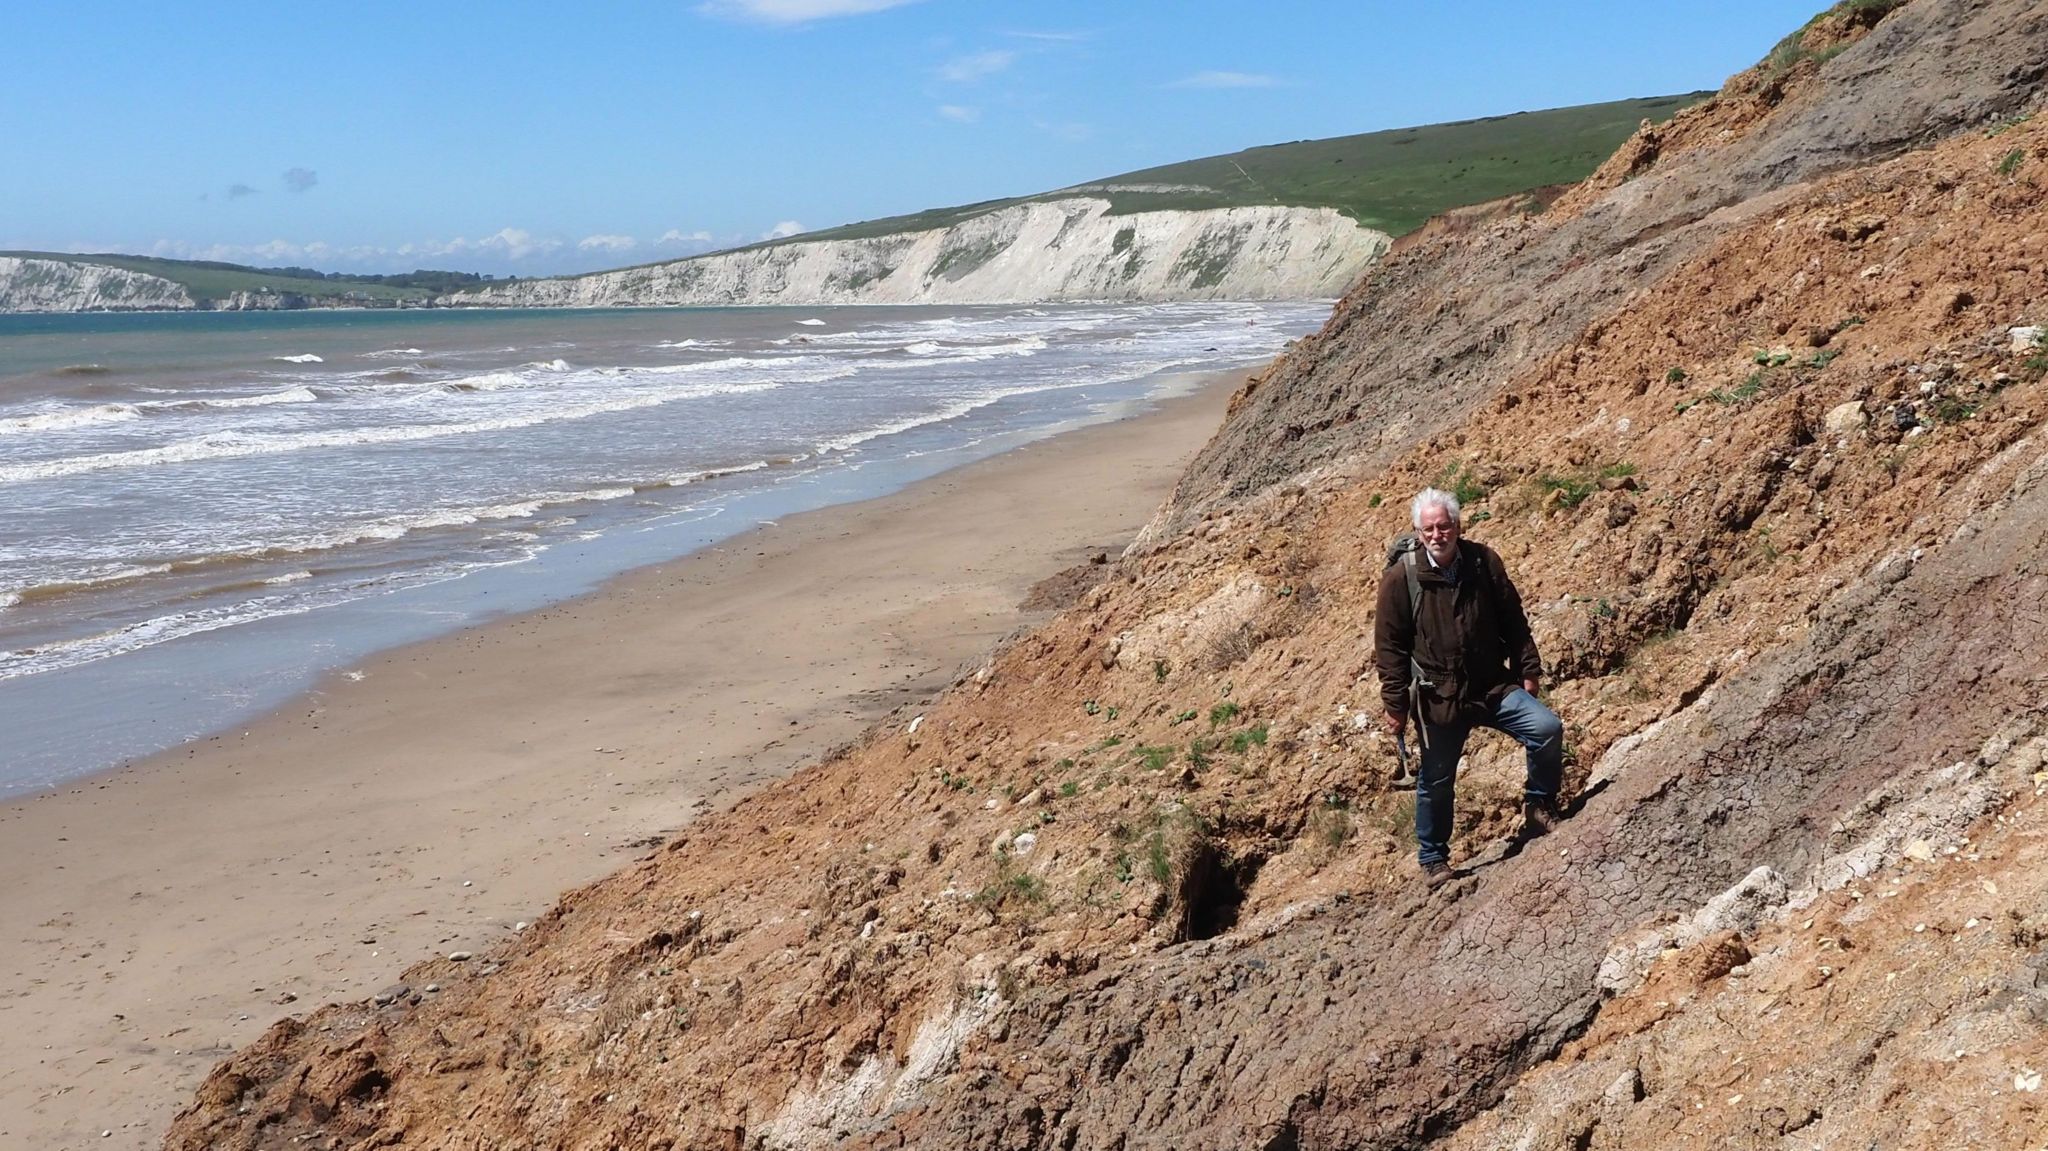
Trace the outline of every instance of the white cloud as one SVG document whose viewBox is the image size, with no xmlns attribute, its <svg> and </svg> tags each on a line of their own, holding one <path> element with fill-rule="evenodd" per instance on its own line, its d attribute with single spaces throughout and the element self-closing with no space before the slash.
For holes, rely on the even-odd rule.
<svg viewBox="0 0 2048 1151">
<path fill-rule="evenodd" d="M 972 106 L 950 105 L 940 105 L 937 109 L 937 114 L 945 119 L 961 123 L 971 123 L 977 121 L 980 117 L 980 110 Z"/>
<path fill-rule="evenodd" d="M 181 241 L 159 240 L 149 247 L 148 254 L 168 258 L 217 261 L 260 265 L 353 262 L 371 262 L 391 255 L 388 249 L 371 246 L 340 247 L 321 241 L 302 243 L 277 239 L 257 244 L 217 244 L 198 246 Z M 104 245 L 91 250 L 118 250 L 119 245 Z"/>
<path fill-rule="evenodd" d="M 478 238 L 428 239 L 385 245 L 339 245 L 320 240 L 298 241 L 279 239 L 256 243 L 198 245 L 183 241 L 159 240 L 147 249 L 148 254 L 179 259 L 211 260 L 259 266 L 300 265 L 329 271 L 346 270 L 385 272 L 423 267 L 529 275 L 578 273 L 616 264 L 620 253 L 639 248 L 640 242 L 631 236 L 598 234 L 573 243 L 512 226 Z M 709 232 L 685 233 L 672 230 L 658 243 L 694 245 L 676 254 L 688 254 L 714 246 Z M 92 251 L 119 251 L 126 246 L 117 242 L 93 246 Z"/>
<path fill-rule="evenodd" d="M 785 220 L 777 224 L 772 229 L 761 236 L 761 240 L 771 240 L 785 238 L 799 234 L 807 230 L 801 223 L 793 220 Z"/>
<path fill-rule="evenodd" d="M 992 50 L 959 57 L 949 61 L 939 68 L 938 73 L 941 79 L 951 82 L 962 83 L 972 82 L 1008 69 L 1016 61 L 1017 53 L 1009 50 Z"/>
<path fill-rule="evenodd" d="M 878 12 L 916 2 L 918 0 L 707 0 L 695 9 L 703 15 L 774 25 L 796 25 L 829 18 Z"/>
<path fill-rule="evenodd" d="M 304 259 L 323 259 L 333 254 L 332 247 L 320 241 L 301 244 L 280 240 L 275 240 L 254 247 L 254 253 L 264 261 L 292 261 Z"/>
<path fill-rule="evenodd" d="M 1167 87 L 1178 88 L 1226 89 L 1239 88 L 1261 88 L 1278 86 L 1281 82 L 1278 78 L 1263 74 L 1228 71 L 1202 71 L 1168 84 Z"/>
<path fill-rule="evenodd" d="M 706 245 L 714 243 L 714 238 L 710 232 L 703 230 L 685 233 L 677 229 L 669 229 L 656 241 L 657 245 L 685 245 L 689 244 Z"/>
<path fill-rule="evenodd" d="M 1021 39 L 1050 42 L 1081 42 L 1093 38 L 1091 33 L 1079 32 L 1007 31 L 1004 35 Z"/>
<path fill-rule="evenodd" d="M 538 237 L 523 229 L 509 227 L 476 240 L 460 237 L 446 241 L 407 242 L 396 246 L 361 245 L 339 246 L 322 241 L 297 242 L 279 239 L 253 244 L 230 244 L 194 245 L 180 241 L 160 240 L 151 246 L 149 254 L 173 258 L 211 260 L 244 263 L 314 262 L 372 264 L 395 257 L 404 259 L 479 256 L 516 260 L 555 254 L 567 246 L 558 239 Z M 593 240 L 633 242 L 630 237 L 598 236 Z M 587 249 L 607 246 L 586 241 L 577 247 Z"/>
<path fill-rule="evenodd" d="M 614 234 L 599 234 L 586 237 L 577 243 L 578 249 L 584 251 L 603 251 L 613 253 L 621 253 L 629 251 L 637 246 L 637 241 L 633 236 Z"/>
<path fill-rule="evenodd" d="M 515 260 L 554 253 L 564 245 L 557 239 L 536 237 L 524 229 L 509 227 L 474 241 L 459 237 L 443 245 L 427 244 L 421 247 L 427 255 L 458 255 L 472 252 L 503 256 Z"/>
</svg>

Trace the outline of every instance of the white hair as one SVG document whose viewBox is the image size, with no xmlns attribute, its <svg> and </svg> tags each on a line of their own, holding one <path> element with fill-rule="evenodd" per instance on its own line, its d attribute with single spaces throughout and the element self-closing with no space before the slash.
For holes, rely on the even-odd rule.
<svg viewBox="0 0 2048 1151">
<path fill-rule="evenodd" d="M 1414 528 L 1421 529 L 1423 511 L 1432 506 L 1442 508 L 1454 525 L 1460 523 L 1461 509 L 1458 499 L 1451 493 L 1432 487 L 1425 487 L 1413 500 L 1411 506 L 1411 517 Z"/>
</svg>

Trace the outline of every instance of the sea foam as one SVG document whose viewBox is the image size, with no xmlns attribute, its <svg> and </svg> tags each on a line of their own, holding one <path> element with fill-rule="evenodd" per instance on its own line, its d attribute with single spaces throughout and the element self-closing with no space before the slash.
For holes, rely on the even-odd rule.
<svg viewBox="0 0 2048 1151">
<path fill-rule="evenodd" d="M 57 409 L 28 416 L 0 419 L 0 435 L 55 431 L 63 431 L 134 420 L 141 417 L 142 413 L 135 405 L 117 403 Z"/>
<path fill-rule="evenodd" d="M 147 411 L 186 411 L 216 409 L 235 409 L 289 404 L 317 402 L 319 397 L 310 387 L 300 386 L 281 391 L 250 396 L 169 401 L 147 401 L 137 406 Z"/>
</svg>

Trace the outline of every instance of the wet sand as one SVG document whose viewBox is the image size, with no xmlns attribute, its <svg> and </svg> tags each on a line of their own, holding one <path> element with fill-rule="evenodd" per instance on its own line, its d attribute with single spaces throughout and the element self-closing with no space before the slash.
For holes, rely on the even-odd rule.
<svg viewBox="0 0 2048 1151">
<path fill-rule="evenodd" d="M 999 637 L 1035 619 L 1019 606 L 1032 584 L 1105 550 L 1114 556 L 1150 516 L 1219 422 L 1238 374 L 1140 416 L 1071 432 L 935 477 L 889 497 L 790 517 L 680 560 L 632 573 L 581 599 L 385 653 L 339 675 L 262 721 L 0 809 L 0 1029 L 0 1147 L 149 1148 L 215 1062 L 284 1015 L 374 994 L 436 950 L 480 949 L 542 913 L 561 892 L 612 871 L 697 816 L 853 737 L 898 704 L 928 699 Z"/>
</svg>

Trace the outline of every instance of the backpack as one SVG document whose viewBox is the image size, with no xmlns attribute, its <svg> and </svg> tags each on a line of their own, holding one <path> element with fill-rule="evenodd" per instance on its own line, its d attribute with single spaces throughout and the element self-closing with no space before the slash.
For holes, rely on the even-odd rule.
<svg viewBox="0 0 2048 1151">
<path fill-rule="evenodd" d="M 1411 531 L 1397 536 L 1389 545 L 1386 555 L 1386 567 L 1390 568 L 1399 563 L 1405 567 L 1411 614 L 1411 620 L 1419 606 L 1421 595 L 1416 554 L 1423 547 L 1418 533 Z"/>
<path fill-rule="evenodd" d="M 1423 689 L 1428 686 L 1419 663 L 1414 657 L 1414 648 L 1420 639 L 1418 613 L 1422 593 L 1418 571 L 1418 557 L 1423 544 L 1418 533 L 1411 531 L 1397 536 L 1389 545 L 1386 555 L 1386 566 L 1389 570 L 1397 564 L 1404 566 L 1409 600 L 1411 626 L 1418 633 L 1411 645 L 1409 665 L 1410 675 L 1408 694 L 1409 713 L 1416 723 L 1418 735 L 1425 730 L 1421 709 Z"/>
</svg>

